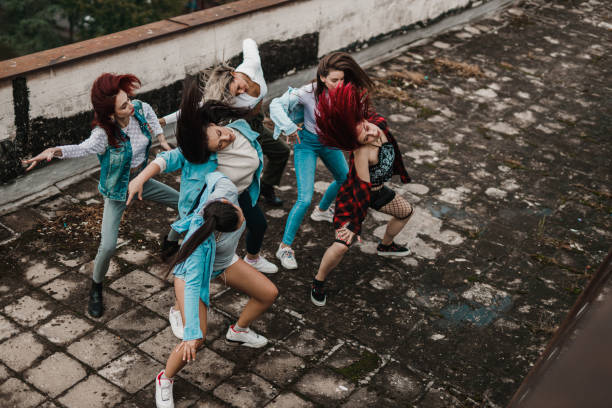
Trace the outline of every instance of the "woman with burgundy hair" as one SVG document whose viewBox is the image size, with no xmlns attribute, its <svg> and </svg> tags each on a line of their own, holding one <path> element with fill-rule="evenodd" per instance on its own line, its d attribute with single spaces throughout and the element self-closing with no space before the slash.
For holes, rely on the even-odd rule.
<svg viewBox="0 0 612 408">
<path fill-rule="evenodd" d="M 361 233 L 361 226 L 369 207 L 393 217 L 388 222 L 384 237 L 376 249 L 379 256 L 405 256 L 410 253 L 409 249 L 395 244 L 392 239 L 404 228 L 414 210 L 408 201 L 383 184 L 394 175 L 399 175 L 403 183 L 408 183 L 410 179 L 403 164 L 397 143 L 389 130 L 385 119 L 371 109 L 366 93 L 349 83 L 341 83 L 324 98 L 320 98 L 316 115 L 317 130 L 321 144 L 351 152 L 349 162 L 349 173 L 337 196 L 334 217 L 335 241 L 325 252 L 312 285 L 311 300 L 316 306 L 324 306 L 326 302 L 324 283 L 328 275 L 340 262 L 354 240 Z"/>
<path fill-rule="evenodd" d="M 79 144 L 51 147 L 31 159 L 23 161 L 29 171 L 42 161 L 50 161 L 54 158 L 67 159 L 97 154 L 101 167 L 98 189 L 104 197 L 104 209 L 101 230 L 101 239 L 94 265 L 88 308 L 89 314 L 95 318 L 103 315 L 102 283 L 109 266 L 111 258 L 115 251 L 121 217 L 126 208 L 126 201 L 129 180 L 146 166 L 153 137 L 156 136 L 164 148 L 169 148 L 166 141 L 156 115 L 150 105 L 138 100 L 131 100 L 134 91 L 140 87 L 141 83 L 137 77 L 131 74 L 118 75 L 105 72 L 94 81 L 91 91 L 91 99 L 94 110 L 93 128 L 89 137 Z M 143 197 L 173 207 L 177 207 L 179 194 L 176 190 L 155 180 L 149 180 L 144 186 Z M 166 259 L 178 251 L 178 234 L 172 228 L 162 243 L 162 258 Z"/>
</svg>

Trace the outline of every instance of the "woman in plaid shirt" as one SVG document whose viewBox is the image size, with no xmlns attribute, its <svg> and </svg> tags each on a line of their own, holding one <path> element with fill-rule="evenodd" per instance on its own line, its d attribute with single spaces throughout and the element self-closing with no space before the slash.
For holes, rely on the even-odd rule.
<svg viewBox="0 0 612 408">
<path fill-rule="evenodd" d="M 393 239 L 403 228 L 413 213 L 413 209 L 409 202 L 384 185 L 394 175 L 399 175 L 403 183 L 409 183 L 410 179 L 403 164 L 398 146 L 387 126 L 386 120 L 371 109 L 366 94 L 359 91 L 354 85 L 348 83 L 339 85 L 328 93 L 328 97 L 320 98 L 316 117 L 317 131 L 322 144 L 351 152 L 347 179 L 342 185 L 336 199 L 336 205 L 333 222 L 336 230 L 334 243 L 328 248 L 323 257 L 317 274 L 313 279 L 311 299 L 316 306 L 324 306 L 326 302 L 324 283 L 327 276 L 339 263 L 355 238 L 360 236 L 362 223 L 369 207 L 393 217 L 388 223 L 383 239 L 376 248 L 379 256 L 405 256 L 410 253 L 409 249 L 394 243 Z"/>
</svg>

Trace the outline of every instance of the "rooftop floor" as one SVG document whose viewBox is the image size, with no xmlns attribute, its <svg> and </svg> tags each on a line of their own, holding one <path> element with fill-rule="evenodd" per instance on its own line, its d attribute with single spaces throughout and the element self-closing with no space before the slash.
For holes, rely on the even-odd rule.
<svg viewBox="0 0 612 408">
<path fill-rule="evenodd" d="M 330 276 L 328 303 L 321 309 L 310 304 L 309 283 L 332 236 L 332 227 L 306 219 L 294 245 L 300 269 L 270 276 L 281 292 L 277 302 L 253 327 L 272 341 L 261 350 L 231 348 L 222 337 L 247 298 L 215 281 L 206 347 L 195 364 L 182 372 L 174 390 L 178 407 L 240 406 L 295 407 L 336 406 L 496 407 L 506 405 L 610 247 L 612 240 L 612 62 L 612 4 L 600 0 L 528 0 L 500 15 L 461 27 L 369 70 L 378 83 L 375 107 L 389 119 L 414 183 L 392 185 L 415 205 L 415 214 L 396 241 L 409 244 L 414 256 L 400 260 L 381 259 L 372 253 L 386 223 L 383 215 L 371 212 L 364 226 L 363 240 Z M 120 232 L 121 243 L 107 276 L 105 298 L 107 313 L 97 321 L 85 313 L 92 261 L 97 248 L 103 206 L 94 176 L 66 188 L 56 197 L 0 218 L 0 257 L 0 391 L 4 406 L 29 407 L 152 407 L 155 377 L 175 343 L 166 314 L 174 298 L 170 283 L 159 278 L 165 269 L 156 256 L 160 239 L 177 212 L 150 202 L 137 202 L 125 213 Z M 279 192 L 286 202 L 282 209 L 263 207 L 270 221 L 263 253 L 272 260 L 290 207 L 296 198 L 295 181 L 291 161 Z M 315 202 L 331 175 L 320 164 Z M 172 175 L 159 178 L 178 188 L 179 177 Z"/>
</svg>

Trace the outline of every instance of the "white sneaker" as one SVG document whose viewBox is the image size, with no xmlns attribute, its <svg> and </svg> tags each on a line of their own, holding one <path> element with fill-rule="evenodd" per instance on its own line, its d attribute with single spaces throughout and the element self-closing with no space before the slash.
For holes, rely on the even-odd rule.
<svg viewBox="0 0 612 408">
<path fill-rule="evenodd" d="M 333 223 L 334 209 L 331 207 L 324 211 L 320 210 L 319 206 L 317 205 L 314 209 L 310 216 L 311 219 L 315 221 L 324 221 L 328 222 Z"/>
<path fill-rule="evenodd" d="M 227 341 L 235 343 L 240 343 L 241 345 L 253 348 L 260 348 L 264 346 L 268 343 L 268 340 L 264 337 L 256 333 L 252 329 L 247 329 L 247 331 L 238 331 L 234 330 L 234 325 L 231 325 L 228 329 L 226 336 Z"/>
<path fill-rule="evenodd" d="M 155 395 L 156 405 L 157 408 L 174 408 L 173 393 L 173 385 L 174 379 L 162 378 L 165 372 L 163 369 L 157 376 L 155 381 L 156 387 Z"/>
<path fill-rule="evenodd" d="M 180 311 L 175 309 L 171 306 L 169 313 L 169 320 L 173 334 L 178 338 L 182 340 L 184 332 L 184 328 Z"/>
<path fill-rule="evenodd" d="M 254 262 L 248 259 L 246 255 L 244 258 L 244 261 L 259 271 L 263 273 L 269 274 L 273 274 L 278 272 L 278 267 L 274 264 L 270 262 L 260 255 L 256 261 Z"/>
<path fill-rule="evenodd" d="M 283 247 L 279 245 L 279 247 L 276 253 L 276 257 L 280 260 L 282 266 L 286 269 L 297 269 L 298 266 L 294 256 L 294 251 L 289 247 Z"/>
</svg>

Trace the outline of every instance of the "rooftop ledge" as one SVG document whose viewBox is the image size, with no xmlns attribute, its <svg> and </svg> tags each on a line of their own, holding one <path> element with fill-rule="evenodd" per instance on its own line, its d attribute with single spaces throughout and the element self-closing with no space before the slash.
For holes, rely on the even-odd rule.
<svg viewBox="0 0 612 408">
<path fill-rule="evenodd" d="M 293 2 L 297 0 L 240 0 L 231 3 L 163 20 L 95 38 L 40 52 L 0 62 L 0 80 L 7 79 L 35 71 L 60 65 L 72 61 L 105 53 L 153 39 L 160 38 L 187 31 L 208 24 L 215 23 L 235 17 Z"/>
</svg>

